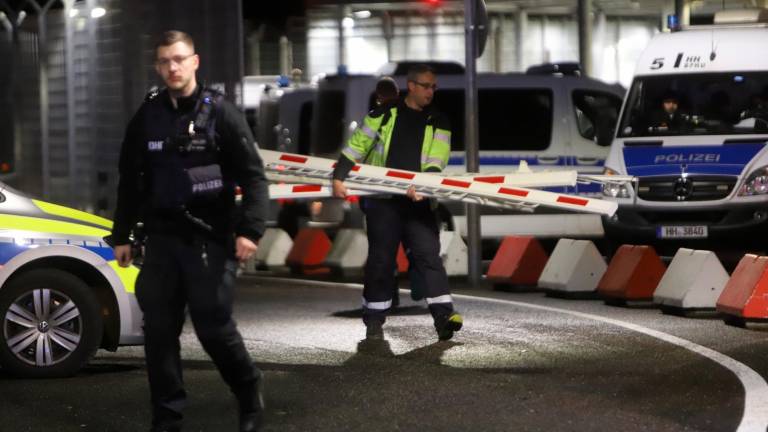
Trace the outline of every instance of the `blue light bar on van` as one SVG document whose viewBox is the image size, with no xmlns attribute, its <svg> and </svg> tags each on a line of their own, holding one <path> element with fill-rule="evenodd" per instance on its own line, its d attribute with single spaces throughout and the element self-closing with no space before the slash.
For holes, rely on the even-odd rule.
<svg viewBox="0 0 768 432">
<path fill-rule="evenodd" d="M 671 14 L 667 16 L 667 26 L 669 30 L 674 31 L 679 30 L 679 19 L 677 15 Z"/>
</svg>

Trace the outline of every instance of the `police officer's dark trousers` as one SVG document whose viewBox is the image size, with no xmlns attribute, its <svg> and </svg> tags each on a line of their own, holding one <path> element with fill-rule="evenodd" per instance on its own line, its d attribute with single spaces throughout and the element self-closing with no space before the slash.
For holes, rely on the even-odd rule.
<svg viewBox="0 0 768 432">
<path fill-rule="evenodd" d="M 185 310 L 187 306 L 197 337 L 238 400 L 241 412 L 249 412 L 257 410 L 256 387 L 260 373 L 254 366 L 231 316 L 237 263 L 224 245 L 199 238 L 159 235 L 150 235 L 147 240 L 145 260 L 137 280 L 136 295 L 144 316 L 145 349 L 153 412 L 153 425 L 176 427 L 180 424 L 186 395 L 183 385 L 179 338 L 185 318 Z"/>
<path fill-rule="evenodd" d="M 385 322 L 386 314 L 392 303 L 392 287 L 395 282 L 392 270 L 395 266 L 398 247 L 401 241 L 411 252 L 411 263 L 423 280 L 426 300 L 436 325 L 440 324 L 453 310 L 452 300 L 449 292 L 447 275 L 440 256 L 439 230 L 435 216 L 431 209 L 429 200 L 414 202 L 406 197 L 397 196 L 387 199 L 368 198 L 362 201 L 361 206 L 366 216 L 367 234 L 369 245 L 367 261 L 365 267 L 363 301 L 363 319 L 366 324 L 372 321 Z"/>
</svg>

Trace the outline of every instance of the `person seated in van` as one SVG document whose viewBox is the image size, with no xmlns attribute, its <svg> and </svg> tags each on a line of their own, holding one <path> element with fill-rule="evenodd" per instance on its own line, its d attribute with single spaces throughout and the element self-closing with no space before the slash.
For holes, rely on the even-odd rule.
<svg viewBox="0 0 768 432">
<path fill-rule="evenodd" d="M 685 131 L 688 126 L 687 117 L 679 111 L 679 99 L 678 94 L 672 91 L 668 91 L 662 97 L 661 105 L 660 109 L 653 113 L 651 118 L 650 127 L 651 131 L 661 132 L 678 133 Z"/>
</svg>

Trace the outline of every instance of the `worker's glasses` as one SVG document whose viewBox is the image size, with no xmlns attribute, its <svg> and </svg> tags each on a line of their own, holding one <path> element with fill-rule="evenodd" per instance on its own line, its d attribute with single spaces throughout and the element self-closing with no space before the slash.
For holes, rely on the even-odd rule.
<svg viewBox="0 0 768 432">
<path fill-rule="evenodd" d="M 425 89 L 425 90 L 429 90 L 430 89 L 434 91 L 437 90 L 437 84 L 433 83 L 426 82 L 411 81 L 415 84 Z"/>
<path fill-rule="evenodd" d="M 170 58 L 162 58 L 156 59 L 155 64 L 159 67 L 164 68 L 162 67 L 167 67 L 172 63 L 179 66 L 185 61 L 190 58 L 194 56 L 195 53 L 184 56 L 180 55 L 178 56 L 174 56 Z"/>
</svg>

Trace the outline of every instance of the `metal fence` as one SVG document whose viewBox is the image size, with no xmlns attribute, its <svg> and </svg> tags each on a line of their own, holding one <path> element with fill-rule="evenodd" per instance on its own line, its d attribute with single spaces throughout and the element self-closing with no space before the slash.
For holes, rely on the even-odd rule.
<svg viewBox="0 0 768 432">
<path fill-rule="evenodd" d="M 163 30 L 178 29 L 191 33 L 202 62 L 198 75 L 200 81 L 219 84 L 233 99 L 242 76 L 241 0 L 168 0 L 161 2 L 139 2 L 127 0 L 50 0 L 51 8 L 46 11 L 36 10 L 32 0 L 26 0 L 23 6 L 30 14 L 17 28 L 0 30 L 0 87 L 0 112 L 9 114 L 0 116 L 0 172 L 4 152 L 11 150 L 15 172 L 9 175 L 0 173 L 1 180 L 34 196 L 109 216 L 114 209 L 118 158 L 125 125 L 141 103 L 147 91 L 154 85 L 160 85 L 152 66 L 154 40 Z M 14 10 L 0 0 L 7 17 L 14 18 L 21 8 Z M 97 7 L 104 8 L 103 16 L 91 15 Z"/>
</svg>

